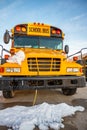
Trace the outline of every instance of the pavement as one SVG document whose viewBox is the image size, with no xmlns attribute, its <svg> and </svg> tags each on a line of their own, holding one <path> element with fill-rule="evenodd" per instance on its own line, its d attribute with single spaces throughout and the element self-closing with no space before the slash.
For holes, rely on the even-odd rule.
<svg viewBox="0 0 87 130">
<path fill-rule="evenodd" d="M 56 104 L 65 102 L 66 103 L 70 105 L 77 106 L 79 105 L 84 107 L 85 109 L 85 111 L 83 112 L 76 112 L 76 114 L 72 116 L 66 117 L 64 119 L 65 128 L 59 130 L 87 130 L 87 87 L 83 87 L 85 88 L 78 88 L 76 94 L 75 94 L 72 96 L 67 96 L 63 95 L 60 89 L 44 90 L 38 90 L 37 95 L 37 97 L 36 104 L 40 104 L 44 102 L 46 102 L 52 104 Z M 16 91 L 15 93 L 15 97 L 10 99 L 5 99 L 1 94 L 0 99 L 0 109 L 5 109 L 3 108 L 11 107 L 17 105 L 27 106 L 31 106 L 33 105 L 33 101 L 35 93 L 35 91 L 34 90 L 30 91 L 26 90 L 27 91 Z M 0 130 L 7 130 L 7 127 L 0 127 Z M 38 128 L 34 129 L 37 130 L 38 130 Z"/>
</svg>

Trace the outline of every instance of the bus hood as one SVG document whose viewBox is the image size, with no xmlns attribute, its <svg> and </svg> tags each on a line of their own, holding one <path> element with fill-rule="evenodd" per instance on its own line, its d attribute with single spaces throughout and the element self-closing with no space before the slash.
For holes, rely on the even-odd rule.
<svg viewBox="0 0 87 130">
<path fill-rule="evenodd" d="M 9 58 L 7 61 L 7 62 L 12 63 L 19 63 L 17 64 L 21 65 L 21 62 L 25 60 L 27 58 L 62 58 L 60 59 L 65 58 L 65 55 L 63 51 L 58 51 L 50 49 L 25 49 L 24 51 L 20 50 L 19 51 L 15 53 L 16 54 L 10 57 Z"/>
<path fill-rule="evenodd" d="M 49 49 L 33 49 L 27 50 L 26 48 L 25 53 L 27 57 L 50 57 L 61 58 L 65 58 L 66 56 L 63 51 L 59 50 L 61 51 Z"/>
</svg>

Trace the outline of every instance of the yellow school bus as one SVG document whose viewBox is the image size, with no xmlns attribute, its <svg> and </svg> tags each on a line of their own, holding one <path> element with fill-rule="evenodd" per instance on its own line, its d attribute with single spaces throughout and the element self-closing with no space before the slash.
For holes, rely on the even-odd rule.
<svg viewBox="0 0 87 130">
<path fill-rule="evenodd" d="M 19 24 L 15 26 L 11 29 L 11 34 L 7 29 L 4 35 L 4 41 L 7 45 L 11 39 L 11 46 L 10 50 L 6 50 L 2 45 L 2 52 L 5 51 L 9 53 L 4 55 L 4 58 L 1 58 L 0 73 L 1 77 L 0 78 L 0 84 L 1 82 L 0 89 L 0 90 L 2 90 L 4 98 L 9 98 L 13 97 L 14 93 L 15 90 L 36 89 L 48 89 L 61 88 L 62 91 L 64 95 L 72 95 L 76 93 L 77 88 L 81 87 L 85 87 L 85 78 L 82 71 L 82 66 L 78 64 L 73 61 L 70 61 L 67 57 L 69 49 L 68 45 L 63 46 L 64 35 L 63 31 L 59 28 L 49 25 L 41 23 L 27 23 L 23 24 Z"/>
</svg>

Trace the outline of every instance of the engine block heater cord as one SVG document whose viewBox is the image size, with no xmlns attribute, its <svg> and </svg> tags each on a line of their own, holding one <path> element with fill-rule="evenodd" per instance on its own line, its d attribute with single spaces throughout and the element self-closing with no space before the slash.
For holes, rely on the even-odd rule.
<svg viewBox="0 0 87 130">
<path fill-rule="evenodd" d="M 37 90 L 36 88 L 34 97 L 33 102 L 33 107 L 35 105 L 37 98 Z"/>
</svg>

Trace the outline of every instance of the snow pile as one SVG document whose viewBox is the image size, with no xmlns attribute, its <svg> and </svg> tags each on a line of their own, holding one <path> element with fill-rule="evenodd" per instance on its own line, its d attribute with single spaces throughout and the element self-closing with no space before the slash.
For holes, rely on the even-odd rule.
<svg viewBox="0 0 87 130">
<path fill-rule="evenodd" d="M 25 55 L 23 51 L 19 50 L 21 51 L 19 51 L 16 53 L 14 53 L 16 54 L 10 57 L 9 58 L 7 61 L 7 62 L 12 63 L 19 63 L 17 64 L 21 65 L 21 62 L 25 59 Z"/>
<path fill-rule="evenodd" d="M 75 114 L 76 111 L 84 111 L 84 108 L 80 106 L 75 106 L 77 107 L 70 106 L 64 103 L 59 104 L 55 105 L 46 103 L 41 103 L 43 104 L 33 106 L 31 107 L 20 106 L 16 106 L 2 110 L 0 110 L 0 125 L 9 126 L 7 127 L 12 127 L 13 129 L 14 130 L 32 130 L 36 127 L 34 126 L 38 126 L 40 130 L 48 130 L 48 127 L 53 128 L 55 130 L 59 130 L 60 128 L 64 128 L 63 121 L 62 117 L 68 116 L 74 114 Z"/>
</svg>

